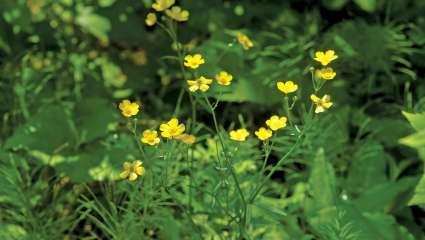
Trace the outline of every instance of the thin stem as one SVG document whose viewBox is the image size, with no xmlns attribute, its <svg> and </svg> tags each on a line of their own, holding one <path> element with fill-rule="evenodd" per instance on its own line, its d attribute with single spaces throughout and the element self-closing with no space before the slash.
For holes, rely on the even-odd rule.
<svg viewBox="0 0 425 240">
<path fill-rule="evenodd" d="M 287 116 L 288 121 L 290 126 L 292 126 L 292 118 L 290 109 L 289 104 L 289 99 L 288 95 L 285 95 L 284 100 L 284 109 L 285 113 Z"/>
<path fill-rule="evenodd" d="M 266 177 L 261 182 L 257 188 L 253 193 L 249 200 L 249 203 L 251 203 L 255 200 L 256 196 L 260 193 L 261 189 L 263 188 L 265 184 L 274 173 L 276 171 L 298 146 L 299 145 L 301 141 L 300 140 L 302 135 L 300 135 L 297 140 L 296 142 L 291 148 L 278 162 L 270 171 Z"/>
<path fill-rule="evenodd" d="M 207 104 L 210 109 L 211 114 L 213 118 L 214 125 L 221 145 L 222 146 L 226 164 L 228 169 L 230 172 L 235 182 L 237 190 L 241 198 L 243 205 L 243 209 L 242 224 L 245 224 L 246 216 L 247 204 L 242 190 L 236 174 L 232 165 L 227 155 L 227 151 L 222 137 L 219 129 L 216 117 L 213 107 L 210 102 L 207 96 L 203 93 L 202 94 Z"/>
<path fill-rule="evenodd" d="M 133 136 L 134 137 L 140 152 L 141 152 L 142 155 L 145 161 L 147 159 L 146 156 L 146 155 L 140 143 L 140 140 L 138 139 L 137 132 L 137 120 L 135 117 L 133 120 L 133 124 L 134 124 L 132 128 L 129 128 L 130 132 L 132 132 Z"/>
</svg>

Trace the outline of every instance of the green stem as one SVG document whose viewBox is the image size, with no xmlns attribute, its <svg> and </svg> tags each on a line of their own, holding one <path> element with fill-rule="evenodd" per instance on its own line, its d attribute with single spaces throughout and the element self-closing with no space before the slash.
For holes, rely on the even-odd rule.
<svg viewBox="0 0 425 240">
<path fill-rule="evenodd" d="M 241 188 L 240 185 L 239 181 L 232 165 L 229 158 L 228 157 L 226 148 L 222 137 L 219 129 L 216 117 L 213 107 L 210 102 L 207 96 L 203 93 L 202 94 L 207 104 L 210 109 L 211 114 L 213 118 L 214 125 L 221 145 L 223 150 L 226 166 L 229 170 L 234 181 L 235 181 L 236 187 L 242 201 L 243 205 L 243 214 L 242 218 L 241 225 L 244 226 L 246 218 L 247 204 L 245 197 Z"/>
<path fill-rule="evenodd" d="M 249 200 L 249 203 L 253 203 L 256 197 L 260 192 L 262 188 L 263 188 L 265 184 L 270 178 L 274 173 L 292 153 L 298 146 L 299 145 L 301 141 L 300 141 L 302 134 L 298 137 L 298 138 L 296 142 L 291 148 L 278 162 L 270 171 L 266 177 L 261 182 L 257 188 L 253 193 Z"/>
<path fill-rule="evenodd" d="M 129 128 L 130 131 L 132 132 L 133 136 L 134 137 L 140 152 L 141 152 L 142 155 L 145 161 L 147 159 L 146 156 L 145 152 L 144 152 L 143 148 L 140 143 L 140 140 L 138 139 L 137 132 L 137 120 L 135 117 L 133 120 L 133 128 Z"/>
<path fill-rule="evenodd" d="M 288 95 L 285 95 L 284 100 L 284 110 L 288 120 L 290 126 L 292 126 L 292 118 L 289 105 L 289 99 Z"/>
</svg>

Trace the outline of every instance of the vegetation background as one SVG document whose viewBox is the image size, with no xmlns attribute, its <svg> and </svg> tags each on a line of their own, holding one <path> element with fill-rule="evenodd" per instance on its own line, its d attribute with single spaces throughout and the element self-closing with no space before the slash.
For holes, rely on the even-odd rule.
<svg viewBox="0 0 425 240">
<path fill-rule="evenodd" d="M 198 1 L 182 0 L 175 3 L 190 12 L 189 20 L 174 26 L 178 37 L 174 42 L 160 26 L 146 27 L 145 16 L 152 11 L 150 0 L 0 0 L 0 239 L 335 239 L 388 240 L 425 239 L 425 180 L 423 168 L 425 155 L 425 0 L 305 0 L 269 1 L 264 0 Z M 207 93 L 211 100 L 220 99 L 216 109 L 221 134 L 240 126 L 256 130 L 270 115 L 283 114 L 282 95 L 276 88 L 276 80 L 293 80 L 301 87 L 293 114 L 304 134 L 297 137 L 298 126 L 287 127 L 273 138 L 273 146 L 260 144 L 253 133 L 245 143 L 237 144 L 225 138 L 231 157 L 231 168 L 221 165 L 220 156 L 226 154 L 219 145 L 211 116 L 200 100 L 195 112 L 192 108 L 192 95 L 185 91 L 187 77 L 180 71 L 177 52 L 181 50 L 187 53 L 201 53 L 207 62 L 197 70 L 211 77 L 223 68 L 231 72 L 236 80 L 218 97 L 216 87 Z M 141 104 L 135 133 L 139 136 L 143 129 L 154 128 L 174 117 L 186 123 L 197 142 L 191 146 L 166 140 L 157 147 L 142 146 L 147 157 L 142 160 L 137 139 L 128 131 L 128 120 L 121 115 L 117 105 L 124 99 L 131 99 Z M 338 76 L 324 87 L 324 91 L 332 96 L 333 107 L 310 122 L 303 122 L 303 109 L 310 105 L 309 95 L 312 91 L 310 71 L 315 51 L 334 49 L 339 56 L 333 66 Z M 141 158 L 147 173 L 133 182 L 119 178 L 123 162 Z M 235 39 L 236 32 L 244 32 L 253 42 L 253 47 L 245 51 Z M 266 179 L 261 192 L 246 201 L 240 196 L 248 196 L 262 180 Z M 264 178 L 281 159 L 286 160 L 268 177 Z M 176 110 L 176 102 L 182 92 L 181 107 Z M 229 170 L 236 174 L 239 183 L 235 183 Z M 268 159 L 262 172 L 264 158 Z"/>
</svg>

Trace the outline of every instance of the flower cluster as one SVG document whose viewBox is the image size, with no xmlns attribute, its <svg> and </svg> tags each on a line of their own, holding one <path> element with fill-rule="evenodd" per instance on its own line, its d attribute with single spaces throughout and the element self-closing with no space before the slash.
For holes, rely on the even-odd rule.
<svg viewBox="0 0 425 240">
<path fill-rule="evenodd" d="M 265 122 L 268 128 L 264 127 L 260 127 L 256 132 L 255 130 L 255 134 L 259 140 L 264 141 L 272 137 L 273 133 L 274 132 L 286 127 L 287 119 L 286 117 L 281 116 L 273 115 Z M 233 130 L 229 132 L 230 139 L 241 142 L 246 141 L 247 138 L 250 134 L 247 129 L 243 128 L 235 130 Z"/>
<path fill-rule="evenodd" d="M 315 71 L 314 77 L 313 81 L 319 81 L 319 87 L 314 90 L 318 91 L 324 83 L 320 84 L 320 81 L 325 80 L 325 81 L 335 79 L 336 73 L 332 68 L 328 66 L 330 63 L 338 58 L 334 50 L 328 50 L 324 52 L 316 51 L 314 60 L 319 61 L 324 68 L 319 69 Z M 311 94 L 310 98 L 316 106 L 315 113 L 320 113 L 330 108 L 333 104 L 329 95 L 325 94 L 323 97 L 319 97 L 314 94 Z"/>
<path fill-rule="evenodd" d="M 186 144 L 192 144 L 196 142 L 196 137 L 192 135 L 184 133 L 186 129 L 184 124 L 179 122 L 178 118 L 173 118 L 167 122 L 160 125 L 159 129 L 162 137 L 168 139 L 175 139 L 182 142 Z M 146 170 L 141 166 L 142 162 L 138 160 L 131 163 L 125 162 L 123 166 L 124 170 L 120 175 L 123 179 L 128 179 L 132 181 L 136 180 L 138 176 L 142 176 Z M 154 129 L 145 129 L 140 138 L 140 142 L 147 145 L 152 146 L 158 145 L 162 141 L 159 137 L 158 131 Z M 135 102 L 131 102 L 130 100 L 124 100 L 119 104 L 119 108 L 123 116 L 130 118 L 138 114 L 139 110 L 139 104 Z M 136 130 L 132 129 L 135 135 Z M 134 119 L 136 124 L 136 119 Z"/>
<path fill-rule="evenodd" d="M 189 91 L 193 92 L 197 92 L 199 90 L 202 92 L 206 92 L 210 87 L 210 86 L 213 82 L 213 80 L 203 76 L 198 77 L 198 78 L 186 81 L 188 86 Z M 186 55 L 184 58 L 184 66 L 193 69 L 197 69 L 201 65 L 205 63 L 205 59 L 203 58 L 201 54 L 195 54 L 193 55 Z M 233 76 L 229 73 L 225 71 L 220 71 L 217 75 L 216 73 L 215 79 L 217 83 L 218 84 L 222 86 L 229 86 L 233 80 Z"/>
<path fill-rule="evenodd" d="M 121 111 L 123 116 L 127 117 L 128 118 L 134 116 L 138 114 L 139 110 L 140 107 L 138 103 L 129 101 L 130 100 L 124 100 L 119 104 L 119 108 Z"/>
<path fill-rule="evenodd" d="M 249 37 L 241 32 L 237 32 L 236 35 L 238 41 L 242 46 L 245 50 L 247 50 L 253 47 L 254 44 L 253 43 Z"/>
<path fill-rule="evenodd" d="M 181 9 L 181 7 L 177 6 L 172 6 L 175 4 L 175 0 L 157 0 L 152 4 L 152 8 L 158 13 L 163 12 L 171 19 L 178 22 L 184 22 L 188 20 L 189 16 L 189 12 L 186 10 Z M 148 26 L 152 26 L 156 24 L 158 19 L 155 12 L 151 12 L 149 13 L 148 13 L 145 20 L 145 24 Z"/>
<path fill-rule="evenodd" d="M 317 70 L 316 70 L 315 74 L 316 78 L 321 79 L 327 80 L 331 80 L 335 78 L 336 74 L 332 68 L 326 66 L 333 61 L 339 57 L 336 55 L 334 50 L 327 50 L 326 52 L 316 51 L 314 60 L 319 61 L 323 67 L 324 65 L 324 68 Z"/>
<path fill-rule="evenodd" d="M 277 88 L 282 92 L 286 94 L 292 93 L 298 90 L 298 85 L 293 82 L 294 81 L 290 81 L 284 82 L 278 81 L 277 84 Z"/>
<path fill-rule="evenodd" d="M 123 167 L 124 171 L 120 173 L 120 177 L 124 179 L 128 179 L 127 178 L 131 181 L 135 181 L 138 177 L 144 175 L 145 171 L 145 169 L 142 165 L 142 161 L 138 160 L 135 161 L 131 163 L 127 162 L 124 162 Z"/>
</svg>

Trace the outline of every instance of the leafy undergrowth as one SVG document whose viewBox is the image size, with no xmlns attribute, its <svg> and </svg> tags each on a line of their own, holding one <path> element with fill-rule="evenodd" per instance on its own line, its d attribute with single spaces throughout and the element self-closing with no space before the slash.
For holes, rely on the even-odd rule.
<svg viewBox="0 0 425 240">
<path fill-rule="evenodd" d="M 425 239 L 425 177 L 423 167 L 425 156 L 425 94 L 423 57 L 425 53 L 425 5 L 422 0 L 400 1 L 372 0 L 273 1 L 75 0 L 37 0 L 19 1 L 5 0 L 0 3 L 0 114 L 0 239 L 123 239 L 259 239 L 392 240 Z"/>
</svg>

